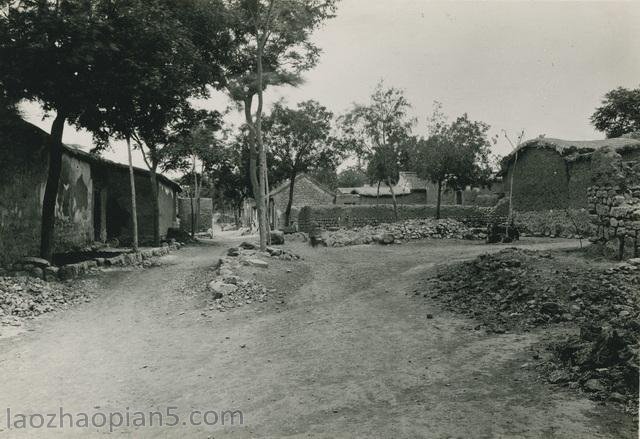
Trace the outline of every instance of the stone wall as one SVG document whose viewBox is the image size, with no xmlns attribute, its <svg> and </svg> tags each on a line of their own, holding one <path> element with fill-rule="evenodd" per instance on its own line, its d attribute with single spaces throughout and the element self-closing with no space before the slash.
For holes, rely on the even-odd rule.
<svg viewBox="0 0 640 439">
<path fill-rule="evenodd" d="M 562 210 L 529 211 L 519 212 L 514 212 L 514 223 L 523 235 L 542 237 L 586 238 L 591 235 L 592 227 L 589 215 L 587 209 L 566 209 Z"/>
<path fill-rule="evenodd" d="M 369 225 L 377 225 L 383 223 L 389 223 L 394 221 L 394 212 L 392 205 L 355 205 L 349 206 L 331 205 L 323 206 L 308 206 L 301 209 L 298 219 L 299 230 L 307 232 L 311 230 L 313 223 L 317 223 L 322 229 L 362 227 Z M 441 218 L 447 218 L 456 219 L 473 226 L 483 227 L 494 218 L 494 209 L 472 206 L 444 205 L 441 208 Z M 436 206 L 430 205 L 407 205 L 398 207 L 398 220 L 435 218 Z"/>
<path fill-rule="evenodd" d="M 213 203 L 211 198 L 200 198 L 200 213 L 198 223 L 198 230 L 195 232 L 205 232 L 212 227 L 213 209 Z M 191 234 L 192 212 L 191 207 L 192 199 L 190 198 L 178 198 L 178 210 L 180 217 L 180 229 Z M 197 200 L 193 198 L 193 203 L 194 215 L 197 211 Z"/>
<path fill-rule="evenodd" d="M 640 163 L 639 159 L 623 161 L 621 156 L 613 150 L 607 149 L 594 154 L 594 169 L 593 184 L 588 191 L 589 212 L 594 226 L 593 242 L 601 244 L 605 253 L 616 256 L 621 259 L 628 257 L 638 257 L 640 241 Z"/>
</svg>

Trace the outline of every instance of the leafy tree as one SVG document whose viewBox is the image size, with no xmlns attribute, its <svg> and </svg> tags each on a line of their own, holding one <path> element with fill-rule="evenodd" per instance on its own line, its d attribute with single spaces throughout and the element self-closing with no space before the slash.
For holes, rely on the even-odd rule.
<svg viewBox="0 0 640 439">
<path fill-rule="evenodd" d="M 302 80 L 300 74 L 316 65 L 319 57 L 320 49 L 310 41 L 311 33 L 325 20 L 334 16 L 336 0 L 226 0 L 230 16 L 234 18 L 235 49 L 232 54 L 232 62 L 227 66 L 228 80 L 226 86 L 230 95 L 244 111 L 247 126 L 250 132 L 250 178 L 254 196 L 258 210 L 260 233 L 260 246 L 263 251 L 266 247 L 268 232 L 267 209 L 268 180 L 266 171 L 267 167 L 267 152 L 263 141 L 262 122 L 264 103 L 263 91 L 269 86 L 298 85 Z M 255 98 L 257 98 L 257 106 L 254 114 L 252 107 Z M 258 160 L 262 171 L 258 174 Z"/>
<path fill-rule="evenodd" d="M 347 168 L 340 172 L 337 177 L 337 181 L 338 187 L 358 187 L 362 186 L 368 182 L 368 178 L 366 172 L 361 168 L 356 165 Z"/>
<path fill-rule="evenodd" d="M 333 114 L 317 102 L 311 100 L 299 103 L 295 108 L 287 108 L 282 101 L 275 104 L 270 115 L 264 119 L 263 124 L 265 139 L 274 155 L 275 165 L 290 183 L 288 201 L 285 213 L 285 225 L 289 226 L 296 179 L 297 175 L 312 170 L 320 163 L 335 162 L 341 157 L 341 153 L 332 142 L 330 136 Z"/>
<path fill-rule="evenodd" d="M 400 169 L 408 160 L 407 147 L 413 145 L 410 133 L 416 119 L 409 117 L 408 111 L 411 107 L 402 90 L 394 88 L 386 88 L 380 81 L 371 96 L 369 105 L 355 105 L 353 109 L 340 119 L 343 144 L 367 163 L 367 174 L 371 182 L 382 182 L 388 186 L 391 192 L 393 200 L 394 214 L 397 220 L 397 202 L 393 186 L 398 182 Z"/>
<path fill-rule="evenodd" d="M 203 183 L 209 169 L 215 164 L 221 160 L 220 151 L 224 142 L 224 136 L 219 138 L 218 133 L 222 132 L 222 115 L 216 111 L 194 110 L 190 107 L 186 107 L 174 121 L 164 129 L 151 134 L 142 142 L 137 142 L 144 153 L 146 144 L 145 160 L 154 174 L 159 164 L 165 171 L 171 170 L 182 172 L 189 176 L 192 220 L 192 237 L 198 229 L 198 221 L 200 214 L 200 198 L 202 194 Z M 216 190 L 212 185 L 210 191 Z M 213 183 L 209 178 L 209 185 Z"/>
<path fill-rule="evenodd" d="M 95 3 L 82 0 L 60 0 L 55 2 L 40 0 L 0 0 L 0 81 L 1 95 L 10 102 L 15 103 L 23 100 L 39 102 L 47 115 L 51 114 L 54 118 L 50 132 L 49 145 L 48 173 L 42 207 L 41 241 L 40 252 L 42 257 L 51 260 L 53 247 L 56 203 L 62 163 L 62 140 L 65 124 L 69 123 L 78 127 L 85 126 L 79 117 L 96 105 L 99 92 L 95 86 L 97 70 L 108 67 L 102 61 L 113 56 L 115 49 L 108 43 L 110 28 L 101 14 L 95 13 Z"/>
<path fill-rule="evenodd" d="M 478 121 L 471 121 L 466 113 L 449 124 L 440 112 L 441 106 L 436 103 L 436 109 L 430 123 L 430 137 L 420 140 L 417 145 L 416 171 L 419 177 L 430 180 L 438 185 L 436 218 L 440 218 L 442 187 L 446 185 L 458 192 L 468 185 L 487 183 L 491 175 L 491 170 L 489 163 L 490 141 L 487 136 L 490 127 L 486 123 Z"/>
<path fill-rule="evenodd" d="M 160 241 L 157 169 L 177 151 L 171 151 L 171 143 L 200 121 L 200 114 L 189 107 L 188 99 L 207 95 L 207 85 L 222 78 L 222 63 L 225 55 L 218 52 L 220 46 L 228 47 L 229 41 L 225 31 L 210 32 L 204 38 L 202 29 L 214 29 L 222 23 L 221 15 L 210 12 L 222 4 L 216 0 L 188 0 L 178 3 L 168 0 L 120 0 L 114 8 L 110 2 L 105 5 L 104 12 L 114 30 L 110 44 L 117 48 L 118 56 L 111 60 L 111 68 L 100 73 L 98 84 L 105 87 L 96 114 L 85 113 L 89 120 L 85 125 L 92 131 L 99 145 L 103 148 L 112 138 L 125 139 L 130 159 L 132 139 L 140 149 L 150 172 L 151 189 L 154 206 L 154 244 L 159 245 Z M 133 248 L 137 247 L 137 220 L 135 188 L 132 165 L 129 159 L 132 200 Z M 117 89 L 109 93 L 107 88 L 117 84 Z"/>
<path fill-rule="evenodd" d="M 606 94 L 601 106 L 597 108 L 591 117 L 591 121 L 597 130 L 604 132 L 608 138 L 618 137 L 628 134 L 640 132 L 640 88 L 631 90 L 621 87 L 610 91 Z"/>
</svg>

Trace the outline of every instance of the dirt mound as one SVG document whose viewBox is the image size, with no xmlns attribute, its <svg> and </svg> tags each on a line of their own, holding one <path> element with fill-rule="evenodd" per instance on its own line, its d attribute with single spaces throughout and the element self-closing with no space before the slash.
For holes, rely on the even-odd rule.
<svg viewBox="0 0 640 439">
<path fill-rule="evenodd" d="M 551 362 L 545 365 L 549 381 L 574 387 L 579 386 L 590 393 L 594 399 L 609 399 L 617 402 L 634 404 L 638 397 L 638 339 L 640 335 L 640 267 L 624 263 L 612 268 L 599 268 L 548 253 L 510 248 L 492 255 L 483 255 L 474 260 L 441 268 L 434 277 L 424 280 L 424 290 L 415 292 L 438 300 L 447 308 L 469 315 L 480 321 L 487 331 L 501 333 L 510 330 L 527 331 L 535 327 L 557 324 L 572 328 L 576 334 L 552 341 L 550 347 L 554 354 Z"/>
</svg>

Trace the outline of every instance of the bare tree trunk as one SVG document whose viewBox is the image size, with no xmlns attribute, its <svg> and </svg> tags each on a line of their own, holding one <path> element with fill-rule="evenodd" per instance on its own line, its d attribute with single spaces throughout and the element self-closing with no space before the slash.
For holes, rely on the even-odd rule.
<svg viewBox="0 0 640 439">
<path fill-rule="evenodd" d="M 518 157 L 518 150 L 516 149 L 515 153 L 514 162 L 512 170 L 510 177 L 509 203 L 509 210 L 506 228 L 506 235 L 509 236 L 509 227 L 513 219 L 513 206 L 512 208 L 513 190 L 514 176 L 516 168 Z"/>
<path fill-rule="evenodd" d="M 393 187 L 389 178 L 387 178 L 387 184 L 390 190 L 392 196 L 392 200 L 394 212 L 394 218 L 397 223 L 398 220 L 398 209 L 397 202 L 395 194 Z"/>
<path fill-rule="evenodd" d="M 380 205 L 379 204 L 380 187 L 381 183 L 379 180 L 378 182 L 376 196 L 376 206 Z"/>
<path fill-rule="evenodd" d="M 131 194 L 132 220 L 132 249 L 136 252 L 138 249 L 138 233 L 137 210 L 136 196 L 135 181 L 135 177 L 132 162 L 131 141 L 129 135 L 126 139 L 128 154 L 128 161 L 130 181 Z"/>
<path fill-rule="evenodd" d="M 192 238 L 195 236 L 194 221 L 193 221 L 195 213 L 194 200 L 194 193 L 193 191 L 189 191 L 191 212 L 191 234 Z"/>
<path fill-rule="evenodd" d="M 285 212 L 285 226 L 290 226 L 290 219 L 292 206 L 294 195 L 294 189 L 296 176 L 295 172 L 291 174 L 290 178 L 289 197 L 287 206 Z"/>
<path fill-rule="evenodd" d="M 438 181 L 437 192 L 437 200 L 436 215 L 436 219 L 440 219 L 441 203 L 442 185 L 442 181 L 440 180 Z"/>
<path fill-rule="evenodd" d="M 191 224 L 192 232 L 192 237 L 195 237 L 195 235 L 198 231 L 198 214 L 199 194 L 197 173 L 196 164 L 196 158 L 195 153 L 192 157 L 192 170 L 194 178 L 194 190 L 195 210 L 192 206 L 192 220 Z"/>
<path fill-rule="evenodd" d="M 263 63 L 264 39 L 266 36 L 258 40 L 257 62 L 258 98 L 258 105 L 256 113 L 255 133 L 257 142 L 260 165 L 261 170 L 259 186 L 264 192 L 267 183 L 266 179 L 267 167 L 266 151 L 264 147 L 262 135 L 262 119 L 263 97 Z M 268 193 L 266 196 L 262 196 L 260 200 L 255 200 L 260 202 L 259 217 L 260 239 L 260 247 L 261 251 L 265 251 L 267 246 L 268 226 L 267 210 L 268 206 Z"/>
<path fill-rule="evenodd" d="M 160 244 L 160 218 L 159 195 L 159 190 L 157 178 L 157 164 L 153 164 L 150 169 L 150 175 L 151 189 L 153 205 L 153 245 L 159 248 Z"/>
<path fill-rule="evenodd" d="M 53 253 L 53 246 L 55 230 L 55 212 L 59 183 L 62 165 L 62 137 L 64 129 L 65 117 L 62 113 L 58 112 L 53 122 L 49 142 L 49 160 L 48 173 L 42 207 L 41 237 L 40 250 L 40 256 L 48 261 L 52 261 Z"/>
</svg>

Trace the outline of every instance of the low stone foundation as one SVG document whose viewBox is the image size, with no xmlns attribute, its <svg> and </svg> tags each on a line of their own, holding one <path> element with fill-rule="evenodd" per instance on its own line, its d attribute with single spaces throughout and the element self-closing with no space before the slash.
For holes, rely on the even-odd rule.
<svg viewBox="0 0 640 439">
<path fill-rule="evenodd" d="M 7 269 L 0 269 L 0 275 L 16 277 L 25 276 L 38 278 L 49 281 L 56 280 L 70 280 L 86 274 L 99 267 L 124 266 L 130 266 L 142 264 L 146 261 L 156 257 L 163 256 L 174 250 L 181 248 L 182 244 L 178 243 L 166 244 L 162 247 L 143 249 L 137 252 L 124 253 L 110 258 L 96 258 L 76 263 L 63 265 L 59 267 L 51 265 L 45 260 L 38 258 L 27 257 L 13 264 Z"/>
</svg>

